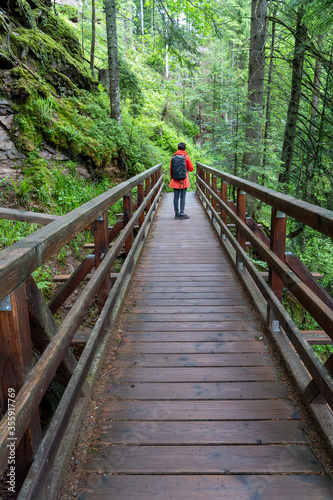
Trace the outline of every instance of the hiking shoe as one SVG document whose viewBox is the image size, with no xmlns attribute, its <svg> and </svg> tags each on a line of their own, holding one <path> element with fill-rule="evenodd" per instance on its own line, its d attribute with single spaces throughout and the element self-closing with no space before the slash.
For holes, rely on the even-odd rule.
<svg viewBox="0 0 333 500">
<path fill-rule="evenodd" d="M 175 218 L 176 219 L 180 219 L 181 217 L 179 213 L 176 213 Z"/>
<path fill-rule="evenodd" d="M 184 214 L 183 215 L 179 215 L 179 219 L 183 220 L 184 219 L 189 219 L 190 217 L 188 215 Z"/>
</svg>

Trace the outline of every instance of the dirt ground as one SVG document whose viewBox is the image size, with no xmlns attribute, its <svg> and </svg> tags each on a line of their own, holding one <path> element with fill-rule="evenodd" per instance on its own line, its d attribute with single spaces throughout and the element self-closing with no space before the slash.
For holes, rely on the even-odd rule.
<svg viewBox="0 0 333 500">
<path fill-rule="evenodd" d="M 115 370 L 114 366 L 115 356 L 121 337 L 121 322 L 119 321 L 109 342 L 101 371 L 101 376 L 99 376 L 97 382 L 94 387 L 93 394 L 87 409 L 86 415 L 82 423 L 80 432 L 77 439 L 70 461 L 67 465 L 63 482 L 58 493 L 57 500 L 67 500 L 76 498 L 80 495 L 79 486 L 79 481 L 84 479 L 84 475 L 83 468 L 89 456 L 95 451 L 100 451 L 99 435 L 99 431 L 95 429 L 95 424 L 98 419 L 99 409 L 104 400 L 103 399 L 104 388 L 112 376 L 113 371 Z M 130 293 L 123 308 L 125 312 L 130 300 Z"/>
</svg>

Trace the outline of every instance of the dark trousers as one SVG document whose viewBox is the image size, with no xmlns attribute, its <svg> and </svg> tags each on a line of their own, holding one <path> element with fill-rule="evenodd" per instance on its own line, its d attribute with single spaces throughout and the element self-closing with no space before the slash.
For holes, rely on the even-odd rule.
<svg viewBox="0 0 333 500">
<path fill-rule="evenodd" d="M 185 204 L 187 188 L 183 188 L 185 189 L 174 189 L 174 209 L 176 214 L 178 214 L 183 215 L 184 213 L 185 208 Z M 180 201 L 180 211 L 179 208 L 179 199 Z"/>
</svg>

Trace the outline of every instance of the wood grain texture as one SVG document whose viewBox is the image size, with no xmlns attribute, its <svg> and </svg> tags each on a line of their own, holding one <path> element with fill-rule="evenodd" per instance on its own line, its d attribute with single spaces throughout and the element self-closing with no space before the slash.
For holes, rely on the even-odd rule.
<svg viewBox="0 0 333 500">
<path fill-rule="evenodd" d="M 208 171 L 213 172 L 216 176 L 221 178 L 225 181 L 230 181 L 234 185 L 252 195 L 265 203 L 268 203 L 272 206 L 291 216 L 328 236 L 333 237 L 333 219 L 331 211 L 311 204 L 288 195 L 274 191 L 268 188 L 256 185 L 248 181 L 239 179 L 231 174 L 219 171 L 210 167 L 204 166 Z"/>
<path fill-rule="evenodd" d="M 142 400 L 134 401 L 106 400 L 100 412 L 100 417 L 103 419 L 147 421 L 154 420 L 170 421 L 179 420 L 188 420 L 189 422 L 199 420 L 221 421 L 226 420 L 242 420 L 293 419 L 299 419 L 300 417 L 292 402 L 286 399 L 270 400 L 245 400 L 186 400 L 168 400 L 146 401 Z"/>
<path fill-rule="evenodd" d="M 248 475 L 177 475 L 167 476 L 145 475 L 121 475 L 113 476 L 90 474 L 89 476 L 81 480 L 80 487 L 84 499 L 89 500 L 99 499 L 104 500 L 135 500 L 177 500 L 184 499 L 207 500 L 247 500 L 251 499 L 262 500 L 280 500 L 284 499 L 303 500 L 331 500 L 333 495 L 332 486 L 328 478 L 321 476 L 285 475 L 281 476 L 275 475 L 262 475 L 258 476 Z"/>
<path fill-rule="evenodd" d="M 220 383 L 206 382 L 194 383 L 184 382 L 159 384 L 154 382 L 144 383 L 121 383 L 113 382 L 106 385 L 106 397 L 125 399 L 152 400 L 165 400 L 194 399 L 198 400 L 245 399 L 279 399 L 287 397 L 287 392 L 285 387 L 279 382 L 226 382 Z"/>
<path fill-rule="evenodd" d="M 201 321 L 192 317 L 192 321 L 187 320 L 181 321 L 172 321 L 156 322 L 152 321 L 148 322 L 136 322 L 135 320 L 122 323 L 125 330 L 138 332 L 141 331 L 145 332 L 150 331 L 163 331 L 167 332 L 174 331 L 211 331 L 232 330 L 248 331 L 251 330 L 254 332 L 251 341 L 254 337 L 254 335 L 258 336 L 258 331 L 254 322 L 252 321 L 238 321 L 236 317 L 239 315 L 233 316 L 234 321 L 228 319 L 227 317 L 225 321 Z"/>
<path fill-rule="evenodd" d="M 218 445 L 253 444 L 303 444 L 308 443 L 308 439 L 299 422 L 290 420 L 286 421 L 278 421 L 193 421 L 189 427 L 188 421 L 168 422 L 159 421 L 145 422 L 111 422 L 107 426 L 104 421 L 96 425 L 96 429 L 100 433 L 102 442 L 110 444 L 137 445 L 203 445 L 214 444 Z"/>
<path fill-rule="evenodd" d="M 79 493 L 85 499 L 192 499 L 207 500 L 225 498 L 229 500 L 309 498 L 332 498 L 331 484 L 314 454 L 298 412 L 290 400 L 249 306 L 215 237 L 202 210 L 190 192 L 186 209 L 192 218 L 185 221 L 174 220 L 172 194 L 166 195 L 133 282 L 123 319 L 117 332 L 120 338 L 116 357 L 106 381 L 98 421 L 94 426 L 98 437 L 98 448 L 84 466 Z"/>
<path fill-rule="evenodd" d="M 323 472 L 322 467 L 309 447 L 305 445 L 277 445 L 271 446 L 265 445 L 229 446 L 121 446 L 116 448 L 111 445 L 106 445 L 103 449 L 103 456 L 98 452 L 86 463 L 87 471 L 103 473 L 154 473 L 158 474 L 189 473 L 247 474 L 278 473 L 314 473 Z"/>
<path fill-rule="evenodd" d="M 277 381 L 276 369 L 269 367 L 257 367 L 214 367 L 213 371 L 211 367 L 199 368 L 182 367 L 180 368 L 140 368 L 118 368 L 114 376 L 114 380 L 118 382 L 148 382 L 152 380 L 155 382 L 177 382 L 180 380 L 183 382 L 199 382 L 252 381 Z"/>
<path fill-rule="evenodd" d="M 223 366 L 228 367 L 240 367 L 244 366 L 248 367 L 255 366 L 270 366 L 274 365 L 272 359 L 268 354 L 258 353 L 243 353 L 239 354 L 191 354 L 187 355 L 171 354 L 127 354 L 129 355 L 117 354 L 115 367 L 132 367 L 136 366 L 145 367 L 197 367 L 201 366 L 210 368 Z"/>
<path fill-rule="evenodd" d="M 266 352 L 267 348 L 263 343 L 258 341 L 240 342 L 223 342 L 219 341 L 213 342 L 206 341 L 198 342 L 177 342 L 167 341 L 167 338 L 160 342 L 147 342 L 139 341 L 141 334 L 136 342 L 132 341 L 124 343 L 120 343 L 118 351 L 120 353 L 156 353 L 177 354 L 204 353 L 208 354 L 227 353 L 241 353 Z"/>
<path fill-rule="evenodd" d="M 196 331 L 195 328 L 189 331 L 182 329 L 171 330 L 149 331 L 141 331 L 137 323 L 136 328 L 137 331 L 129 331 L 122 334 L 122 339 L 126 342 L 136 342 L 139 338 L 141 342 L 162 342 L 166 341 L 173 342 L 182 342 L 185 344 L 192 341 L 197 343 L 212 342 L 224 342 L 243 341 L 254 342 L 257 338 L 258 332 L 254 331 L 249 331 L 240 329 L 235 331 L 231 329 L 229 324 L 224 331 L 210 331 L 209 328 L 205 331 Z M 156 330 L 159 330 L 159 325 L 155 324 Z"/>
<path fill-rule="evenodd" d="M 56 220 L 8 248 L 2 251 L 2 259 L 0 265 L 0 298 L 2 298 L 28 277 L 32 272 L 43 264 L 67 243 L 82 231 L 100 215 L 116 202 L 139 182 L 145 179 L 151 172 L 159 170 L 160 166 L 159 164 L 102 194 L 93 200 L 89 201 L 66 215 L 57 218 Z"/>
</svg>

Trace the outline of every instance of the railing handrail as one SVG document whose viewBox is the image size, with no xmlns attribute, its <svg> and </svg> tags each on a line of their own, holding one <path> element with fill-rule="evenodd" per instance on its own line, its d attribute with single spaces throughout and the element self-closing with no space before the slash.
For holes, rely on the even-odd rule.
<svg viewBox="0 0 333 500">
<path fill-rule="evenodd" d="M 307 225 L 325 235 L 333 238 L 333 211 L 329 210 L 268 188 L 261 186 L 250 181 L 245 180 L 233 175 L 197 162 L 198 166 L 203 168 L 214 175 L 232 184 L 238 188 L 245 191 L 250 195 L 283 212 L 295 219 Z"/>
<path fill-rule="evenodd" d="M 159 164 L 118 185 L 54 221 L 0 252 L 0 300 L 27 278 L 34 271 L 46 262 L 49 258 L 66 244 L 104 212 L 132 189 L 159 169 L 162 165 Z"/>
<path fill-rule="evenodd" d="M 0 207 L 0 219 L 19 221 L 34 223 L 44 225 L 50 224 L 59 218 L 60 216 L 43 213 L 26 211 L 15 209 L 9 209 L 4 207 Z"/>
<path fill-rule="evenodd" d="M 85 382 L 87 395 L 93 386 L 86 380 L 89 369 L 92 380 L 96 378 L 111 329 L 110 325 L 116 323 L 127 288 L 149 231 L 163 192 L 163 172 L 159 164 L 108 191 L 39 230 L 0 253 L 0 283 L 2 295 L 8 293 L 8 300 L 0 314 L 0 338 L 3 343 L 6 362 L 0 369 L 3 388 L 12 387 L 15 395 L 15 440 L 16 448 L 20 443 L 22 462 L 17 469 L 17 477 L 20 483 L 25 479 L 19 498 L 29 499 L 44 498 L 40 494 L 62 437 L 72 416 L 75 403 L 82 395 L 81 390 Z M 64 304 L 68 297 L 79 287 L 79 292 L 59 326 L 53 316 L 55 312 L 46 301 L 30 274 L 69 241 L 90 225 L 94 238 L 94 255 L 89 255 L 76 269 L 54 296 L 57 300 L 57 308 Z M 38 408 L 54 377 L 58 378 L 65 391 L 47 432 L 43 438 Z M 70 348 L 73 338 L 93 304 L 94 311 L 99 314 L 79 361 L 77 363 Z M 0 472 L 6 468 L 10 451 L 7 446 L 9 434 L 8 403 L 13 396 L 5 391 L 0 394 L 3 417 L 0 422 Z M 122 198 L 123 204 L 122 220 L 109 228 L 107 210 Z M 111 282 L 111 270 L 121 253 L 125 255 L 115 281 Z M 137 200 L 132 199 L 132 189 L 137 186 Z M 36 361 L 33 357 L 33 348 L 37 349 L 40 355 Z M 96 268 L 87 281 L 83 282 L 92 267 Z M 73 416 L 77 432 L 79 414 Z"/>
<path fill-rule="evenodd" d="M 296 256 L 286 258 L 285 245 L 287 222 L 287 214 L 326 235 L 332 238 L 331 230 L 326 230 L 325 224 L 332 226 L 333 212 L 262 187 L 197 162 L 197 192 L 202 203 L 213 222 L 223 246 L 235 265 L 241 279 L 255 302 L 263 320 L 267 325 L 273 340 L 285 359 L 289 368 L 293 374 L 306 405 L 312 405 L 311 409 L 327 437 L 329 426 L 325 421 L 333 423 L 333 368 L 333 354 L 323 366 L 287 312 L 282 303 L 284 285 L 324 330 L 329 337 L 333 340 L 333 300 L 324 292 L 308 270 Z M 246 195 L 249 193 L 272 207 L 271 218 L 270 239 L 263 233 L 254 219 L 246 217 Z M 268 285 L 261 276 L 246 252 L 246 246 L 252 246 L 269 267 Z M 322 417 L 323 410 L 319 400 L 317 412 L 315 405 L 320 394 L 331 408 Z M 228 200 L 228 186 L 237 187 L 237 203 Z M 333 450 L 333 441 L 330 435 L 329 442 Z M 217 178 L 221 179 L 221 186 L 217 186 Z M 235 235 L 230 229 L 236 229 Z"/>
</svg>

